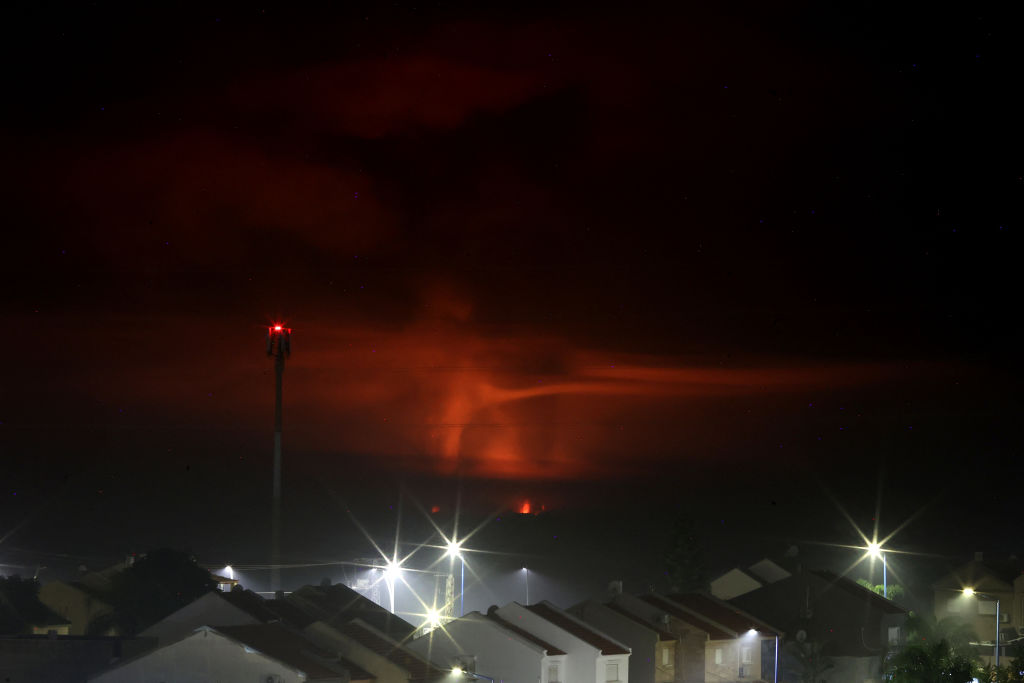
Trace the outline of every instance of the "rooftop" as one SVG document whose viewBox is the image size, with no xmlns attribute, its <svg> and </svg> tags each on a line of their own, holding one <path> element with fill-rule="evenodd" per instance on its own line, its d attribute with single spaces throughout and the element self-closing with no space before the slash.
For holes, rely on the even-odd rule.
<svg viewBox="0 0 1024 683">
<path fill-rule="evenodd" d="M 548 655 L 565 655 L 565 652 L 506 620 L 499 616 L 496 612 L 498 606 L 491 606 L 488 611 L 485 617 L 498 624 L 503 628 L 518 635 L 523 638 L 541 647 L 546 651 Z"/>
<path fill-rule="evenodd" d="M 630 654 L 629 650 L 621 645 L 592 630 L 582 623 L 560 610 L 545 602 L 523 607 L 544 619 L 558 626 L 567 632 L 595 647 L 604 655 L 615 654 Z"/>
</svg>

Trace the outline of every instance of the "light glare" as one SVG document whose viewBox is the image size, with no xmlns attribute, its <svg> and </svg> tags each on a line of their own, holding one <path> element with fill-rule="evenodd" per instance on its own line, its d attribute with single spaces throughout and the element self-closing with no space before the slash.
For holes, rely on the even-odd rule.
<svg viewBox="0 0 1024 683">
<path fill-rule="evenodd" d="M 965 588 L 964 590 L 963 588 L 963 593 L 967 596 L 971 596 L 975 595 L 975 590 L 972 588 Z"/>
</svg>

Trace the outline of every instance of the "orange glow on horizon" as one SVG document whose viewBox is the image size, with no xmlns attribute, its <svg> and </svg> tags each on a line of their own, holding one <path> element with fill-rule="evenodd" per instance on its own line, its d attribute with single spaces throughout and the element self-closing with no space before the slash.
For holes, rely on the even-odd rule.
<svg viewBox="0 0 1024 683">
<path fill-rule="evenodd" d="M 524 515 L 531 514 L 531 504 L 529 500 L 523 500 L 519 508 L 519 513 Z"/>
</svg>

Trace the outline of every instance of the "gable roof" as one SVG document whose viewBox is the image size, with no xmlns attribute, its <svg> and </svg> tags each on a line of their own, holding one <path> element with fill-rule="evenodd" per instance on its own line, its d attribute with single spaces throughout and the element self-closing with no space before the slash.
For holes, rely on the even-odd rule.
<svg viewBox="0 0 1024 683">
<path fill-rule="evenodd" d="M 497 614 L 498 607 L 495 605 L 489 608 L 486 617 L 503 628 L 541 647 L 546 651 L 548 655 L 565 655 L 565 652 L 503 618 Z"/>
<path fill-rule="evenodd" d="M 762 621 L 723 602 L 711 597 L 698 593 L 676 593 L 668 596 L 670 600 L 703 616 L 709 620 L 724 626 L 741 636 L 751 629 L 756 630 L 759 634 L 773 637 L 781 634 L 777 630 Z"/>
<path fill-rule="evenodd" d="M 241 643 L 270 657 L 306 673 L 310 680 L 338 678 L 343 669 L 347 670 L 351 680 L 371 680 L 375 677 L 351 662 L 319 647 L 302 635 L 279 623 L 220 627 L 213 629 Z"/>
<path fill-rule="evenodd" d="M 618 604 L 612 602 L 604 604 L 604 606 L 620 615 L 625 617 L 657 633 L 660 641 L 665 642 L 669 642 L 678 640 L 678 636 L 662 628 L 656 624 L 646 620 L 630 612 Z"/>
<path fill-rule="evenodd" d="M 848 578 L 825 570 L 811 570 L 810 573 L 828 582 L 830 586 L 842 590 L 851 596 L 865 602 L 872 607 L 888 614 L 906 614 L 907 610 L 891 601 L 860 585 Z"/>
<path fill-rule="evenodd" d="M 361 620 L 356 619 L 350 622 L 332 627 L 339 632 L 409 672 L 410 679 L 420 680 L 431 679 L 448 676 L 449 672 L 440 670 L 430 663 L 394 641 Z"/>
<path fill-rule="evenodd" d="M 304 627 L 317 620 L 323 621 L 333 626 L 343 624 L 358 618 L 380 631 L 397 640 L 402 640 L 411 636 L 417 630 L 413 625 L 343 584 L 334 584 L 326 587 L 306 585 L 286 597 L 284 602 L 305 614 L 305 623 L 295 623 L 300 627 Z"/>
<path fill-rule="evenodd" d="M 629 649 L 593 630 L 583 623 L 545 601 L 533 605 L 523 606 L 528 610 L 596 648 L 604 655 L 615 654 L 631 654 Z"/>
<path fill-rule="evenodd" d="M 648 594 L 639 597 L 644 601 L 680 620 L 707 633 L 710 640 L 729 640 L 735 638 L 739 635 L 717 624 L 712 623 L 698 615 L 684 608 L 680 605 L 668 599 L 658 595 Z"/>
</svg>

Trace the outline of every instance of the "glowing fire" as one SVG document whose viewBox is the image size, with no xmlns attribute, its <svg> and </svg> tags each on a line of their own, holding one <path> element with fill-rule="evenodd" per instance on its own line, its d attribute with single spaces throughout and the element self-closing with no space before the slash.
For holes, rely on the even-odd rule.
<svg viewBox="0 0 1024 683">
<path fill-rule="evenodd" d="M 519 508 L 519 514 L 531 514 L 531 504 L 529 500 L 523 500 Z"/>
</svg>

